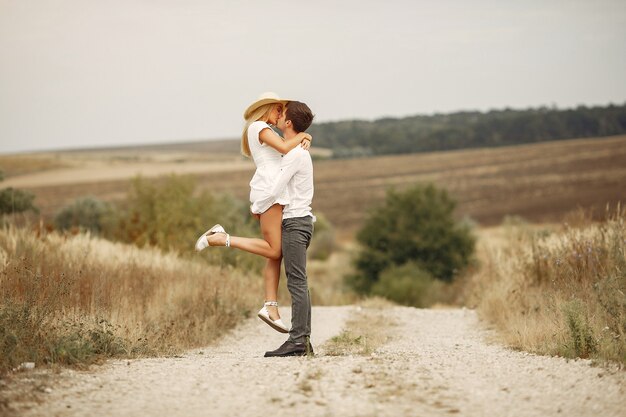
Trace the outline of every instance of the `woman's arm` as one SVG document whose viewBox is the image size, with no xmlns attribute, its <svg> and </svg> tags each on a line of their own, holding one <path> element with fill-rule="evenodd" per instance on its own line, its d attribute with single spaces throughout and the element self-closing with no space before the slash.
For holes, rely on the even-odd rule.
<svg viewBox="0 0 626 417">
<path fill-rule="evenodd" d="M 300 132 L 294 137 L 290 139 L 286 140 L 282 138 L 271 129 L 269 128 L 265 128 L 260 132 L 259 137 L 260 141 L 270 146 L 275 149 L 282 154 L 286 154 L 300 144 L 304 139 L 311 140 L 312 136 L 305 132 Z"/>
</svg>

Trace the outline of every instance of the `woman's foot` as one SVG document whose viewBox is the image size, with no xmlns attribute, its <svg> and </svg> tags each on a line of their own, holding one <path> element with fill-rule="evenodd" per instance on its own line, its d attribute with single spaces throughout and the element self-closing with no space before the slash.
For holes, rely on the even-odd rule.
<svg viewBox="0 0 626 417">
<path fill-rule="evenodd" d="M 209 246 L 229 246 L 229 236 L 221 225 L 216 224 L 199 237 L 196 242 L 195 246 L 195 250 L 199 252 L 200 251 Z M 220 245 L 214 244 L 209 241 L 208 238 L 216 234 L 222 234 L 225 236 L 224 243 Z"/>
<path fill-rule="evenodd" d="M 289 331 L 285 324 L 283 323 L 278 314 L 278 303 L 274 301 L 266 301 L 262 309 L 258 313 L 258 317 L 268 324 L 274 329 L 282 333 L 288 333 Z M 270 309 L 274 311 L 270 312 Z"/>
<path fill-rule="evenodd" d="M 281 318 L 279 314 L 278 307 L 278 306 L 271 305 L 267 305 L 265 306 L 269 314 L 269 317 L 273 320 L 277 320 Z"/>
<path fill-rule="evenodd" d="M 228 234 L 224 232 L 216 232 L 207 237 L 208 245 L 211 246 L 230 246 L 229 238 L 230 238 Z"/>
</svg>

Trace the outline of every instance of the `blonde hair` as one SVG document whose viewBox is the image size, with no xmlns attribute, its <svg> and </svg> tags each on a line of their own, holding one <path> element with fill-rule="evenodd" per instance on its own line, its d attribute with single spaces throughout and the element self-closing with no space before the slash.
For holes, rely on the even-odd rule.
<svg viewBox="0 0 626 417">
<path fill-rule="evenodd" d="M 242 133 L 241 148 L 241 153 L 245 156 L 249 158 L 251 157 L 250 146 L 249 148 L 248 137 L 247 132 L 250 125 L 255 122 L 260 120 L 267 121 L 270 113 L 273 109 L 273 107 L 282 103 L 270 103 L 259 107 L 253 111 L 248 119 L 246 119 L 245 125 Z"/>
</svg>

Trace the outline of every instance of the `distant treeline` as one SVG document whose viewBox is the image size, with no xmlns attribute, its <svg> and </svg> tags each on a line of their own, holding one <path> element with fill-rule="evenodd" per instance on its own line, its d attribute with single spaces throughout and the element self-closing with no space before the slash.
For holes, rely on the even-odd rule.
<svg viewBox="0 0 626 417">
<path fill-rule="evenodd" d="M 622 105 L 611 105 L 604 107 L 590 107 L 580 106 L 574 109 L 562 109 L 542 107 L 534 109 L 516 110 L 512 109 L 494 110 L 488 112 L 468 111 L 447 114 L 421 115 L 399 118 L 384 118 L 373 121 L 353 120 L 315 124 L 310 130 L 315 139 L 315 146 L 330 148 L 336 158 L 446 150 L 482 147 L 491 147 L 565 139 L 615 135 L 626 133 L 626 102 Z"/>
</svg>

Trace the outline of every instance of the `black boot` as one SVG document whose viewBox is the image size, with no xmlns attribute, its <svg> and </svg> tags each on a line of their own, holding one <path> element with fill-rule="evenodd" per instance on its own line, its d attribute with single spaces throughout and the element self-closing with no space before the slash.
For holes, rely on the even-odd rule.
<svg viewBox="0 0 626 417">
<path fill-rule="evenodd" d="M 290 341 L 286 341 L 277 349 L 273 351 L 269 351 L 265 353 L 264 357 L 280 357 L 314 355 L 312 347 L 309 343 L 295 343 Z"/>
</svg>

